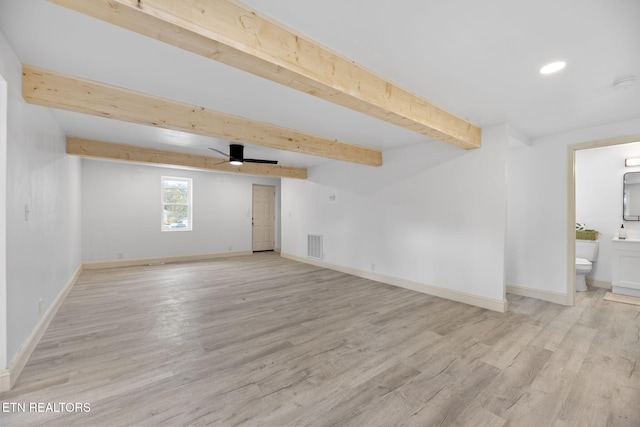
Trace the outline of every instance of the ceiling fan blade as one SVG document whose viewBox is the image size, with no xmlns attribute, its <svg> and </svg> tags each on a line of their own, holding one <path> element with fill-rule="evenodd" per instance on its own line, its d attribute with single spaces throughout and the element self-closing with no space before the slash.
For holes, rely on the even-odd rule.
<svg viewBox="0 0 640 427">
<path fill-rule="evenodd" d="M 248 159 L 246 158 L 242 160 L 245 162 L 255 163 L 270 164 L 278 164 L 278 161 L 273 160 L 255 159 Z"/>
<path fill-rule="evenodd" d="M 217 152 L 225 156 L 226 157 L 230 158 L 230 155 L 214 148 L 210 147 L 208 147 L 209 149 Z"/>
</svg>

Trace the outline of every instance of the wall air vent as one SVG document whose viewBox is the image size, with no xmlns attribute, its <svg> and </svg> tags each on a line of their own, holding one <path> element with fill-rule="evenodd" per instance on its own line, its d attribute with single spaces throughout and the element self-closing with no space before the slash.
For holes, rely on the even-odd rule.
<svg viewBox="0 0 640 427">
<path fill-rule="evenodd" d="M 318 235 L 308 234 L 307 239 L 307 257 L 322 260 L 323 258 L 323 235 Z"/>
</svg>

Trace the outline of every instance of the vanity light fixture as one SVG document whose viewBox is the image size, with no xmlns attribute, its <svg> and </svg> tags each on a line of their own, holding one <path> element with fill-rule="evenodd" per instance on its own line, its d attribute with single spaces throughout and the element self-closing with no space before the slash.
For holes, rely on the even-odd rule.
<svg viewBox="0 0 640 427">
<path fill-rule="evenodd" d="M 546 65 L 541 68 L 540 71 L 541 74 L 551 74 L 559 71 L 565 68 L 566 64 L 566 62 L 562 61 L 556 61 L 558 62 L 553 62 Z"/>
<path fill-rule="evenodd" d="M 626 159 L 625 160 L 625 166 L 628 167 L 633 167 L 640 166 L 640 158 L 628 158 Z"/>
</svg>

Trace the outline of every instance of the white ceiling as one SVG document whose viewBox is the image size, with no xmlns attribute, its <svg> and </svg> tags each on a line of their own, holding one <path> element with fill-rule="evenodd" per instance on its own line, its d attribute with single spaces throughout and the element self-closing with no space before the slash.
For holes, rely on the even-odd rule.
<svg viewBox="0 0 640 427">
<path fill-rule="evenodd" d="M 481 127 L 507 123 L 529 138 L 640 117 L 640 80 L 632 88 L 614 89 L 611 83 L 630 74 L 640 78 L 640 0 L 540 0 L 533 2 L 506 0 L 324 0 L 320 1 L 248 0 L 244 3 Z M 24 63 L 201 106 L 310 133 L 377 148 L 384 151 L 420 143 L 436 146 L 442 143 L 311 96 L 41 0 L 0 0 L 0 29 Z M 170 131 L 69 112 L 53 112 L 67 135 L 212 155 L 207 146 L 227 151 L 227 141 Z M 245 144 L 245 157 L 275 159 L 285 165 L 310 167 L 330 160 Z M 560 59 L 568 62 L 565 71 L 544 77 L 537 72 L 542 65 Z"/>
</svg>

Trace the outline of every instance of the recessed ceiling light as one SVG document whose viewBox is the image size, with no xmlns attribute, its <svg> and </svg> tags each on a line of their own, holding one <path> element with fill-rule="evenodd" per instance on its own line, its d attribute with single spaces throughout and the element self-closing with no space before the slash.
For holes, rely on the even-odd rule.
<svg viewBox="0 0 640 427">
<path fill-rule="evenodd" d="M 543 74 L 549 74 L 557 72 L 565 68 L 566 64 L 564 61 L 558 61 L 556 62 L 550 63 L 544 66 L 540 69 L 540 73 Z"/>
</svg>

